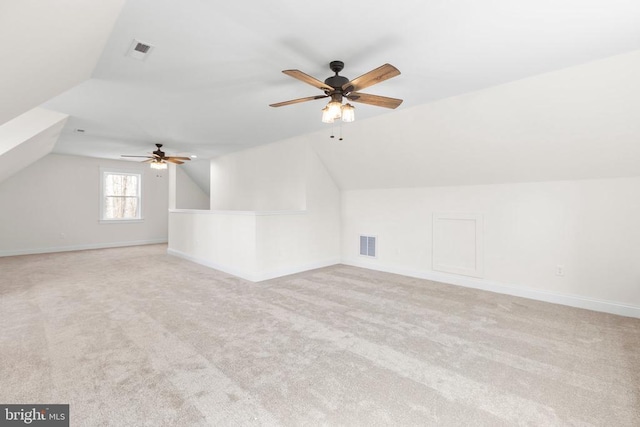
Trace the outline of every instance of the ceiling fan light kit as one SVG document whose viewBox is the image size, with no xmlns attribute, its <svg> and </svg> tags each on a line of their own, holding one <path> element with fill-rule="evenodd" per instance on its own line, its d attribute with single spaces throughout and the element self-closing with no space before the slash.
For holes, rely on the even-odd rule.
<svg viewBox="0 0 640 427">
<path fill-rule="evenodd" d="M 353 122 L 355 119 L 355 107 L 348 103 L 344 105 L 337 101 L 332 101 L 322 109 L 322 122 L 327 123 L 334 123 L 334 121 L 342 119 L 342 121 L 347 122 Z"/>
<path fill-rule="evenodd" d="M 169 164 L 163 161 L 151 161 L 150 164 L 151 169 L 160 170 L 166 170 Z"/>
<path fill-rule="evenodd" d="M 279 107 L 318 99 L 331 98 L 329 102 L 322 110 L 322 122 L 331 123 L 341 119 L 345 122 L 353 122 L 355 118 L 355 108 L 349 103 L 343 104 L 343 98 L 353 102 L 358 102 L 381 107 L 395 109 L 402 103 L 401 99 L 392 98 L 358 92 L 360 90 L 399 75 L 401 71 L 389 64 L 385 64 L 352 80 L 338 74 L 344 67 L 343 61 L 332 61 L 329 68 L 336 74 L 328 78 L 323 82 L 309 75 L 298 70 L 284 70 L 283 73 L 315 87 L 323 91 L 325 95 L 314 96 L 271 104 L 270 107 Z"/>
</svg>

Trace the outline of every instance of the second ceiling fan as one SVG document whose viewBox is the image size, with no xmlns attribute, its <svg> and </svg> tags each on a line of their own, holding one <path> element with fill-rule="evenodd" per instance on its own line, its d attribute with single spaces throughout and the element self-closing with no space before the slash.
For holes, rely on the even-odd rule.
<svg viewBox="0 0 640 427">
<path fill-rule="evenodd" d="M 323 122 L 331 123 L 336 119 L 341 118 L 345 121 L 354 121 L 354 108 L 349 104 L 342 105 L 343 98 L 352 101 L 386 108 L 395 109 L 402 103 L 402 99 L 393 98 L 359 92 L 361 90 L 399 75 L 400 71 L 392 65 L 387 63 L 352 80 L 338 74 L 344 67 L 343 61 L 331 61 L 330 68 L 336 75 L 329 77 L 323 82 L 299 70 L 284 70 L 283 73 L 322 90 L 325 94 L 270 104 L 271 107 L 279 107 L 318 99 L 331 98 L 330 102 L 323 110 Z"/>
<path fill-rule="evenodd" d="M 163 145 L 161 144 L 155 144 L 157 149 L 150 153 L 151 155 L 142 156 L 138 155 L 123 155 L 120 157 L 131 157 L 146 158 L 141 162 L 150 164 L 151 168 L 156 169 L 167 169 L 167 163 L 182 164 L 186 161 L 192 160 L 188 157 L 176 156 L 168 156 L 161 149 Z"/>
</svg>

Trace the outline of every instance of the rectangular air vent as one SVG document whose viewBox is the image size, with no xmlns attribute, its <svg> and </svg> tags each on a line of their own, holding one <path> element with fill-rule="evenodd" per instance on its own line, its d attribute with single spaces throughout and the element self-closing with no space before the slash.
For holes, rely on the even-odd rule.
<svg viewBox="0 0 640 427">
<path fill-rule="evenodd" d="M 141 40 L 134 39 L 131 44 L 126 54 L 126 56 L 136 59 L 141 60 L 145 60 L 151 52 L 153 50 L 154 46 L 148 43 L 140 41 Z"/>
<path fill-rule="evenodd" d="M 151 47 L 152 46 L 141 43 L 137 43 L 135 48 L 134 49 L 134 50 L 145 54 L 150 50 Z"/>
<path fill-rule="evenodd" d="M 368 236 L 360 235 L 360 256 L 376 257 L 376 236 Z"/>
</svg>

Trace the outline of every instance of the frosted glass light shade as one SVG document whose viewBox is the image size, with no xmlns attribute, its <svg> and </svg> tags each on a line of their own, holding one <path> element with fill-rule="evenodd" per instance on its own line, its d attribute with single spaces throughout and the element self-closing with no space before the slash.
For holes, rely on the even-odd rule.
<svg viewBox="0 0 640 427">
<path fill-rule="evenodd" d="M 150 166 L 152 169 L 163 170 L 167 169 L 167 163 L 163 162 L 152 162 L 151 161 Z"/>
<path fill-rule="evenodd" d="M 355 119 L 355 107 L 348 103 L 342 106 L 342 120 L 345 122 L 353 122 Z"/>
<path fill-rule="evenodd" d="M 341 118 L 342 110 L 342 106 L 341 102 L 336 101 L 332 101 L 327 104 L 328 112 L 334 119 L 339 119 Z"/>
<path fill-rule="evenodd" d="M 329 112 L 329 109 L 326 105 L 322 110 L 322 122 L 327 123 L 333 123 L 334 121 L 335 120 L 333 115 Z"/>
</svg>

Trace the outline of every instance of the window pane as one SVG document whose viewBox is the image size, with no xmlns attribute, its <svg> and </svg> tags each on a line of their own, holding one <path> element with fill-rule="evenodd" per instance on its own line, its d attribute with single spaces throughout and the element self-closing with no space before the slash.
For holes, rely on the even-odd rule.
<svg viewBox="0 0 640 427">
<path fill-rule="evenodd" d="M 138 196 L 138 188 L 139 190 L 138 179 L 139 179 L 137 175 L 107 174 L 105 175 L 105 195 L 110 196 Z"/>
<path fill-rule="evenodd" d="M 138 212 L 139 199 L 134 197 L 117 197 L 109 196 L 105 198 L 105 206 L 104 219 L 136 219 L 139 217 Z"/>
<path fill-rule="evenodd" d="M 138 199 L 136 198 L 126 198 L 125 201 L 124 217 L 127 218 L 137 218 L 138 216 Z"/>
<path fill-rule="evenodd" d="M 138 177 L 134 175 L 128 175 L 123 177 L 123 184 L 122 195 L 129 196 L 138 196 Z"/>
</svg>

